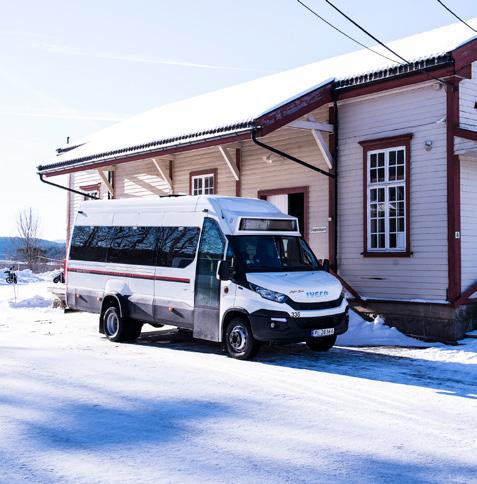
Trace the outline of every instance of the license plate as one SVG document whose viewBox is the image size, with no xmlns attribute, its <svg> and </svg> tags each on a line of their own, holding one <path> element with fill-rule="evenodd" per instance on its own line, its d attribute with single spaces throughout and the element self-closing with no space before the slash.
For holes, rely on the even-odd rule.
<svg viewBox="0 0 477 484">
<path fill-rule="evenodd" d="M 314 337 L 320 337 L 332 335 L 334 334 L 334 328 L 327 328 L 325 329 L 319 329 L 311 330 L 311 336 Z"/>
</svg>

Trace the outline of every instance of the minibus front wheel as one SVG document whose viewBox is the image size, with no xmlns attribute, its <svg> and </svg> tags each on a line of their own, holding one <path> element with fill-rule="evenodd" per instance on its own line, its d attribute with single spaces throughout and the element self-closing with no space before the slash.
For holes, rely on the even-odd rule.
<svg viewBox="0 0 477 484">
<path fill-rule="evenodd" d="M 128 320 L 120 315 L 119 309 L 115 306 L 109 306 L 106 310 L 103 316 L 104 333 L 109 340 L 113 342 L 132 341 L 138 338 L 141 332 L 142 324 L 134 321 Z"/>
<path fill-rule="evenodd" d="M 243 360 L 250 359 L 257 354 L 259 347 L 259 343 L 253 336 L 249 323 L 242 317 L 238 316 L 231 319 L 227 326 L 225 333 L 225 345 L 228 355 L 233 358 Z"/>
</svg>

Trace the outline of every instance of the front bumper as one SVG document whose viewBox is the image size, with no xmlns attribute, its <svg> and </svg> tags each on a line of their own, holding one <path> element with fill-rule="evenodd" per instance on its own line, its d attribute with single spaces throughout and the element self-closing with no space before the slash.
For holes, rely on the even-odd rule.
<svg viewBox="0 0 477 484">
<path fill-rule="evenodd" d="M 311 330 L 316 329 L 335 328 L 334 334 L 338 335 L 346 332 L 348 328 L 349 317 L 347 307 L 345 311 L 338 314 L 323 316 L 292 318 L 287 312 L 267 310 L 259 310 L 249 315 L 253 335 L 258 341 L 271 342 L 291 343 L 305 341 L 311 337 Z"/>
</svg>

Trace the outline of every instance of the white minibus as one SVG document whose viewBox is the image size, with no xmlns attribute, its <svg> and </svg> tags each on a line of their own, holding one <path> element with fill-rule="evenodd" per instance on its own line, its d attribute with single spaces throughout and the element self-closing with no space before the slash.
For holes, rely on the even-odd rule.
<svg viewBox="0 0 477 484">
<path fill-rule="evenodd" d="M 192 332 L 194 338 L 220 342 L 231 357 L 245 360 L 255 355 L 261 343 L 283 343 L 304 342 L 314 351 L 325 351 L 333 347 L 337 336 L 348 329 L 348 306 L 340 282 L 327 271 L 327 263 L 320 264 L 299 231 L 297 218 L 283 213 L 266 200 L 205 195 L 94 201 L 83 202 L 80 206 L 72 233 L 66 267 L 66 301 L 69 308 L 99 314 L 99 331 L 112 341 L 132 341 L 139 337 L 143 324 L 155 326 L 170 325 Z"/>
</svg>

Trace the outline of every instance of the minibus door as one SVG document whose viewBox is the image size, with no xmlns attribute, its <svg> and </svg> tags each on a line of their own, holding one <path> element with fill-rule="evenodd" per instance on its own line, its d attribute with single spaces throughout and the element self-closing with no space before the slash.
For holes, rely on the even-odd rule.
<svg viewBox="0 0 477 484">
<path fill-rule="evenodd" d="M 210 218 L 205 217 L 198 250 L 195 286 L 194 309 L 194 319 L 193 336 L 197 338 L 213 341 L 220 341 L 220 302 L 221 282 L 217 277 L 217 269 L 219 261 L 223 258 L 226 242 L 225 238 L 219 226 L 216 221 Z"/>
</svg>

